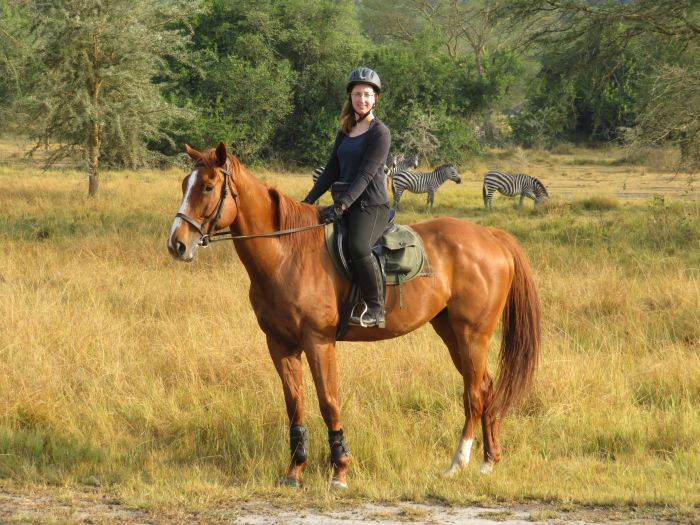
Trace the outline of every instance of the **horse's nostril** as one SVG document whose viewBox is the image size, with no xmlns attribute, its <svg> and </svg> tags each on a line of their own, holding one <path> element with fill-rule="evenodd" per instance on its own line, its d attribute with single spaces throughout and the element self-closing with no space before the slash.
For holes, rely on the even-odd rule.
<svg viewBox="0 0 700 525">
<path fill-rule="evenodd" d="M 180 257 L 181 256 L 185 253 L 186 249 L 186 245 L 180 241 L 177 241 L 176 244 L 177 253 Z"/>
</svg>

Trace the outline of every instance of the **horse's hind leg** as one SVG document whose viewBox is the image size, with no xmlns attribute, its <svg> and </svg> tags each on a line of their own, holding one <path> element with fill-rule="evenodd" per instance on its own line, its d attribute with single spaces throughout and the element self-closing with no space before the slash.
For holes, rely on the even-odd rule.
<svg viewBox="0 0 700 525">
<path fill-rule="evenodd" d="M 454 364 L 463 377 L 464 387 L 464 394 L 465 424 L 462 431 L 462 435 L 451 463 L 443 475 L 452 476 L 469 463 L 476 426 L 483 413 L 486 398 L 484 388 L 484 382 L 486 375 L 486 352 L 488 347 L 489 337 L 472 330 L 467 323 L 450 321 L 447 314 L 430 321 L 448 348 Z"/>
<path fill-rule="evenodd" d="M 481 472 L 485 474 L 491 472 L 494 466 L 500 459 L 499 419 L 493 413 L 493 400 L 494 396 L 492 379 L 487 371 L 482 382 L 482 394 L 484 401 L 484 408 L 481 416 L 481 420 L 484 443 L 484 460 L 481 466 Z"/>
</svg>

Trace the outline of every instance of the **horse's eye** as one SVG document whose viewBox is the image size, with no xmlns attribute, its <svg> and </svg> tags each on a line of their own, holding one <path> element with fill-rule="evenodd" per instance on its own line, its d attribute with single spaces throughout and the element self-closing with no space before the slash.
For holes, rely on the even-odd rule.
<svg viewBox="0 0 700 525">
<path fill-rule="evenodd" d="M 213 186 L 211 185 L 205 185 L 204 190 L 205 193 L 208 193 L 212 191 L 213 190 Z"/>
</svg>

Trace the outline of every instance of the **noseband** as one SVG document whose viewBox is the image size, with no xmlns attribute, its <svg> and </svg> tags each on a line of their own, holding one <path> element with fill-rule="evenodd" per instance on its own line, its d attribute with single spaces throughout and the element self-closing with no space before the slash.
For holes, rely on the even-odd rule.
<svg viewBox="0 0 700 525">
<path fill-rule="evenodd" d="M 226 168 L 218 168 L 224 174 L 224 180 L 219 201 L 212 213 L 205 217 L 201 224 L 185 214 L 180 212 L 176 213 L 176 218 L 180 218 L 190 224 L 200 233 L 201 237 L 198 242 L 199 245 L 204 247 L 208 246 L 212 236 L 213 231 L 222 214 L 224 202 L 226 198 L 229 187 L 230 176 L 229 163 L 227 159 Z M 202 163 L 198 163 L 193 167 L 211 167 Z M 236 194 L 232 189 L 231 193 L 235 203 Z M 204 229 L 205 224 L 209 224 L 207 230 Z"/>
</svg>

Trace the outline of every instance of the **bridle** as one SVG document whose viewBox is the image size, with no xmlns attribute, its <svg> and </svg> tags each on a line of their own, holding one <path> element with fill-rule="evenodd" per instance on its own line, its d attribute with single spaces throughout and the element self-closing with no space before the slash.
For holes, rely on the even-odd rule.
<svg viewBox="0 0 700 525">
<path fill-rule="evenodd" d="M 224 176 L 224 180 L 219 201 L 213 211 L 205 217 L 201 224 L 182 212 L 178 212 L 175 217 L 180 218 L 190 224 L 200 233 L 199 246 L 206 247 L 213 242 L 232 240 L 279 236 L 307 230 L 324 226 L 324 224 L 318 224 L 287 229 L 274 232 L 235 236 L 228 232 L 216 232 L 212 233 L 222 214 L 224 203 L 229 190 L 236 206 L 238 206 L 237 194 L 230 186 L 230 161 L 227 159 L 225 168 L 219 167 Z M 212 167 L 202 162 L 195 164 L 195 167 Z M 205 230 L 205 224 L 209 223 L 206 232 Z"/>
<path fill-rule="evenodd" d="M 205 247 L 212 241 L 212 237 L 217 233 L 212 234 L 216 224 L 219 220 L 223 210 L 224 202 L 227 196 L 227 192 L 230 191 L 235 203 L 238 195 L 230 188 L 230 169 L 229 171 L 230 162 L 227 160 L 225 168 L 220 167 L 219 170 L 224 174 L 224 180 L 219 200 L 214 210 L 208 215 L 204 219 L 201 224 L 196 221 L 184 213 L 180 212 L 176 213 L 176 218 L 180 218 L 194 227 L 200 233 L 201 237 L 198 242 L 198 245 Z M 202 163 L 198 163 L 193 167 L 211 167 L 206 164 Z M 205 233 L 204 227 L 208 222 L 208 227 Z"/>
</svg>

